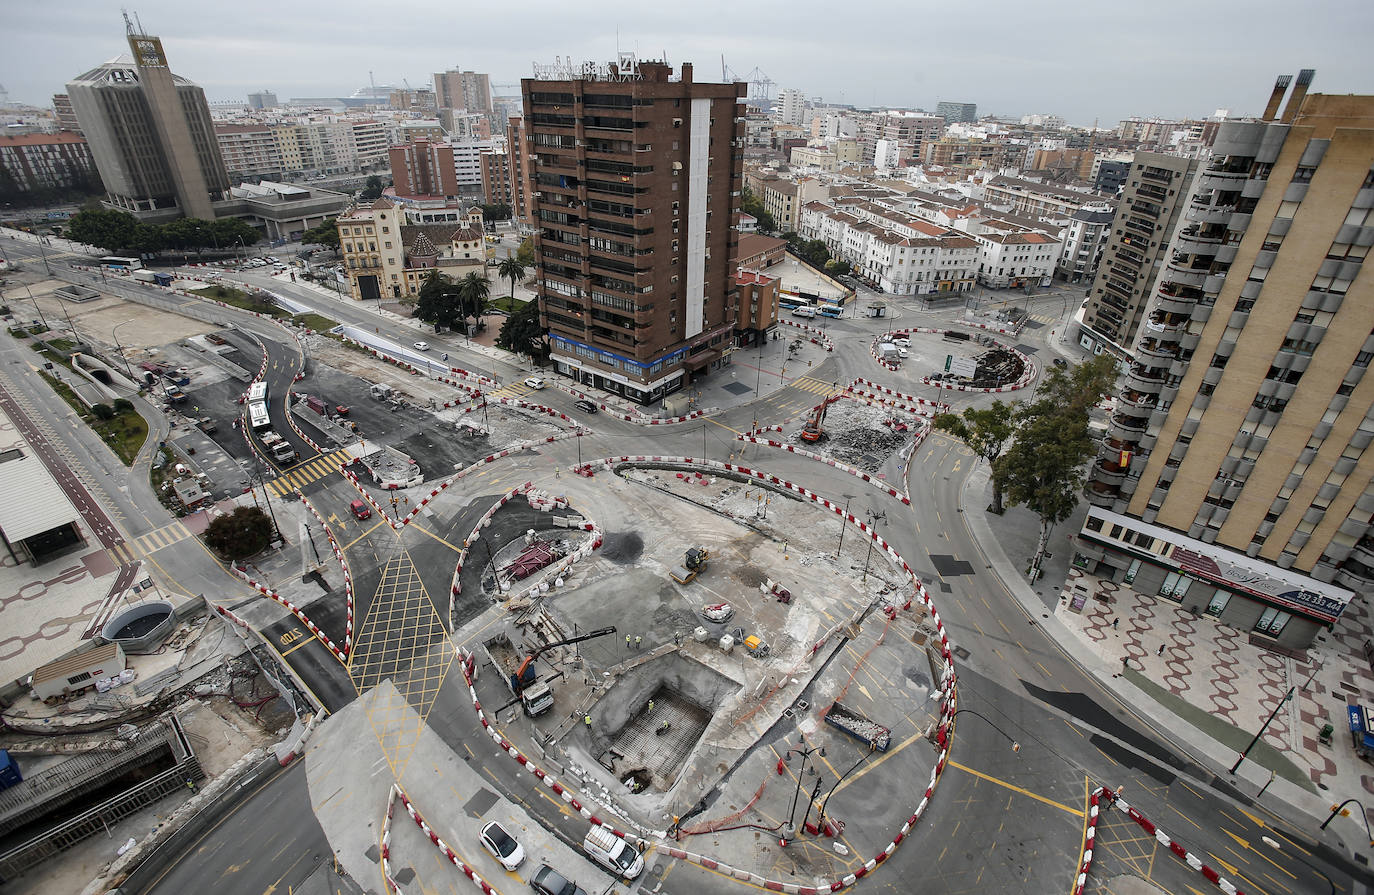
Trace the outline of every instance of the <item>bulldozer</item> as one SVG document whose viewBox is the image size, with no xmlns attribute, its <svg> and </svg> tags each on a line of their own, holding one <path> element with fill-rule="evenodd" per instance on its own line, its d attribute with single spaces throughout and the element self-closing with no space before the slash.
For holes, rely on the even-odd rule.
<svg viewBox="0 0 1374 895">
<path fill-rule="evenodd" d="M 696 578 L 698 574 L 706 568 L 711 554 L 705 547 L 695 546 L 686 551 L 683 562 L 672 569 L 670 573 L 674 580 L 681 584 L 687 584 Z"/>
</svg>

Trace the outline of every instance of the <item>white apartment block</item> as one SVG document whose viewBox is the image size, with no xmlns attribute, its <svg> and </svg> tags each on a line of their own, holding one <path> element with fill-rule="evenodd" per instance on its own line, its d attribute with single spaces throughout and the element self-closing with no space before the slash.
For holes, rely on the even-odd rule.
<svg viewBox="0 0 1374 895">
<path fill-rule="evenodd" d="M 1060 241 L 1044 233 L 1032 231 L 1004 221 L 992 220 L 982 222 L 970 235 L 978 244 L 979 257 L 977 278 L 982 285 L 994 288 L 1026 288 L 1050 285 L 1061 250 Z"/>
<path fill-rule="evenodd" d="M 459 188 L 482 188 L 482 169 L 481 156 L 484 151 L 491 151 L 498 145 L 495 140 L 450 140 L 453 150 L 455 171 Z"/>
<path fill-rule="evenodd" d="M 807 104 L 803 91 L 793 88 L 785 88 L 780 90 L 778 99 L 781 121 L 786 124 L 799 125 L 803 125 Z"/>
</svg>

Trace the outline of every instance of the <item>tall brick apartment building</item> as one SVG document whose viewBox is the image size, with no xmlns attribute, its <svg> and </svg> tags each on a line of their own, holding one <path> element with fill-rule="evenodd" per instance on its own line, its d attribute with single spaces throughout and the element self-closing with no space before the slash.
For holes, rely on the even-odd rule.
<svg viewBox="0 0 1374 895">
<path fill-rule="evenodd" d="M 683 64 L 676 80 L 669 65 L 622 56 L 615 65 L 536 66 L 536 78 L 522 80 L 526 147 L 534 162 L 530 220 L 535 228 L 540 308 L 557 372 L 647 405 L 727 363 L 739 311 L 735 269 L 742 176 L 745 85 L 694 83 L 692 64 Z"/>
</svg>

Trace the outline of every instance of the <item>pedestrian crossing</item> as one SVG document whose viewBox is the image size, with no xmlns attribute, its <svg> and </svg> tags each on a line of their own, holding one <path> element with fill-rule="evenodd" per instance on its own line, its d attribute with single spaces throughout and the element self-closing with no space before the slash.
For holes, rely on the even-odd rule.
<svg viewBox="0 0 1374 895">
<path fill-rule="evenodd" d="M 511 398 L 526 399 L 533 395 L 535 391 L 527 386 L 522 382 L 516 381 L 504 385 L 497 389 L 487 392 L 491 398 Z"/>
<path fill-rule="evenodd" d="M 812 378 L 808 376 L 804 376 L 791 380 L 787 385 L 808 392 L 828 397 L 837 393 L 844 391 L 844 388 L 833 382 L 826 382 Z"/>
<path fill-rule="evenodd" d="M 165 526 L 134 539 L 111 547 L 106 550 L 107 555 L 118 564 L 126 564 L 157 552 L 162 549 L 192 537 L 192 533 L 181 521 L 175 521 Z"/>
<path fill-rule="evenodd" d="M 1029 314 L 1029 319 L 1042 324 L 1057 324 L 1061 321 L 1059 318 L 1051 315 L 1039 314 Z"/>
<path fill-rule="evenodd" d="M 341 463 L 341 456 L 331 454 L 318 456 L 301 464 L 290 471 L 267 483 L 266 487 L 275 496 L 280 498 L 292 493 L 339 470 Z"/>
</svg>

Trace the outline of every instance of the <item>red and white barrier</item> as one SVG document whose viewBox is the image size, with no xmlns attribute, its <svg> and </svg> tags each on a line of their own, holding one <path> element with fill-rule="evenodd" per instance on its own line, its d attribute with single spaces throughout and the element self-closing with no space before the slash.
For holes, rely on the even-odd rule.
<svg viewBox="0 0 1374 895">
<path fill-rule="evenodd" d="M 1099 817 L 1100 800 L 1105 797 L 1110 801 L 1112 797 L 1111 792 L 1104 787 L 1100 787 L 1090 794 L 1088 808 L 1089 814 L 1086 822 L 1084 843 L 1079 865 L 1079 870 L 1071 895 L 1083 895 L 1093 858 L 1096 829 Z"/>
<path fill-rule="evenodd" d="M 923 407 L 929 407 L 936 413 L 949 411 L 951 406 L 947 403 L 936 400 L 934 401 L 907 394 L 860 377 L 853 380 L 847 388 L 854 391 L 858 386 L 863 386 L 874 391 L 895 397 L 904 402 Z"/>
<path fill-rule="evenodd" d="M 319 512 L 305 496 L 301 493 L 300 500 L 316 519 L 323 529 L 335 557 L 341 568 L 344 577 L 346 600 L 346 628 L 342 653 L 346 657 L 351 653 L 354 618 L 355 599 L 351 574 L 345 556 L 331 529 Z"/>
<path fill-rule="evenodd" d="M 689 861 L 767 890 L 795 895 L 820 895 L 851 887 L 891 856 L 924 815 L 948 760 L 950 745 L 950 724 L 957 701 L 952 651 L 945 626 L 924 584 L 900 555 L 867 524 L 844 512 L 842 508 L 814 493 L 764 472 L 717 461 L 680 457 L 622 456 L 593 461 L 609 468 L 626 465 L 651 465 L 660 464 L 697 466 L 742 474 L 794 491 L 848 518 L 911 579 L 936 628 L 946 668 L 940 682 L 942 721 L 938 738 L 939 754 L 918 805 L 884 849 L 843 877 L 818 886 L 801 885 L 793 882 L 773 880 L 746 869 L 733 867 L 708 856 L 694 853 L 667 843 L 668 831 L 652 831 L 649 835 L 660 841 L 659 850 L 679 859 Z M 490 722 L 477 696 L 473 682 L 474 658 L 468 653 L 463 656 L 462 669 L 479 723 L 502 751 L 534 775 L 537 780 L 594 825 L 605 826 L 618 836 L 634 842 L 650 841 L 614 829 L 594 814 L 590 808 L 522 752 Z M 826 642 L 824 638 L 811 649 L 816 652 Z"/>
<path fill-rule="evenodd" d="M 815 460 L 859 478 L 872 486 L 907 505 L 911 503 L 910 498 L 871 476 L 870 474 L 829 457 L 786 443 L 742 434 L 736 436 L 736 440 L 782 450 Z"/>
<path fill-rule="evenodd" d="M 317 625 L 305 614 L 303 610 L 271 588 L 258 582 L 239 569 L 235 565 L 234 570 L 248 585 L 263 595 L 283 606 L 294 616 L 342 663 L 347 661 L 347 657 Z"/>
<path fill-rule="evenodd" d="M 799 329 L 806 333 L 811 343 L 821 346 L 828 352 L 833 352 L 834 344 L 823 330 L 806 324 L 802 324 L 789 319 L 781 318 L 776 322 Z"/>
<path fill-rule="evenodd" d="M 1243 895 L 1243 892 L 1196 856 L 1190 852 L 1147 819 L 1136 809 L 1128 804 L 1118 795 L 1113 795 L 1109 803 L 1125 812 L 1148 834 L 1153 836 L 1157 841 L 1227 895 Z"/>
<path fill-rule="evenodd" d="M 395 804 L 398 799 L 411 818 L 449 862 L 457 868 L 486 895 L 500 895 L 497 891 L 478 874 L 472 867 L 465 863 L 428 823 L 403 789 L 397 784 L 393 783 L 389 797 L 386 817 L 389 822 L 393 814 Z M 396 891 L 401 892 L 389 870 L 389 827 L 384 823 L 383 844 L 383 871 L 388 883 L 396 887 Z"/>
</svg>

